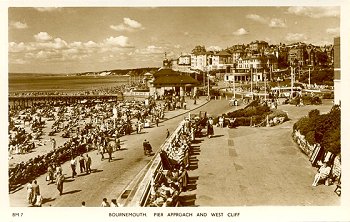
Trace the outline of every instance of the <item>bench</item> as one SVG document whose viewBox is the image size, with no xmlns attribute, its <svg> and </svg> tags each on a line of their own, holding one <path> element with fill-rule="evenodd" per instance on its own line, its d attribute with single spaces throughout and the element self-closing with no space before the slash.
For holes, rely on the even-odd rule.
<svg viewBox="0 0 350 222">
<path fill-rule="evenodd" d="M 338 196 L 341 196 L 341 176 L 340 178 L 339 176 L 337 185 L 334 191 Z"/>
<path fill-rule="evenodd" d="M 337 184 L 337 186 L 335 190 L 333 191 L 339 196 L 341 196 L 341 184 Z"/>
</svg>

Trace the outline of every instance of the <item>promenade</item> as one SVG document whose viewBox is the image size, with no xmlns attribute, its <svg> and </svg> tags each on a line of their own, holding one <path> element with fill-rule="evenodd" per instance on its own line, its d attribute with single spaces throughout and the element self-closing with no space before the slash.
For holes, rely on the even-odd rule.
<svg viewBox="0 0 350 222">
<path fill-rule="evenodd" d="M 171 132 L 176 128 L 179 121 L 176 117 L 181 118 L 180 116 L 204 105 L 207 101 L 205 97 L 202 97 L 194 104 L 192 99 L 187 99 L 187 109 L 178 109 L 171 111 L 166 111 L 164 119 L 160 121 L 159 126 L 145 129 L 139 134 L 135 133 L 121 137 L 121 150 L 113 153 L 113 161 L 109 163 L 106 159 L 101 162 L 101 157 L 95 150 L 88 153 L 92 160 L 92 174 L 88 175 L 80 174 L 77 168 L 78 176 L 74 179 L 70 178 L 71 172 L 69 161 L 62 165 L 63 171 L 67 179 L 64 185 L 64 191 L 62 196 L 59 196 L 55 184 L 46 185 L 45 174 L 37 178 L 40 189 L 44 199 L 42 207 L 53 206 L 67 207 L 72 206 L 79 206 L 82 200 L 86 201 L 88 207 L 98 207 L 101 202 L 103 197 L 108 197 L 108 199 L 117 198 L 122 191 L 147 164 L 151 158 L 143 155 L 142 141 L 145 139 L 149 140 L 155 152 L 165 140 L 166 128 Z M 17 207 L 23 207 L 28 206 L 26 199 L 26 191 L 25 186 L 21 186 L 14 191 L 10 193 L 9 198 L 10 206 Z M 25 161 L 36 156 L 49 152 L 51 149 L 51 144 L 47 141 L 44 145 L 39 147 L 33 152 L 21 155 L 14 155 L 10 163 L 21 161 Z M 63 137 L 55 136 L 58 146 L 65 141 Z"/>
<path fill-rule="evenodd" d="M 312 167 L 306 155 L 304 155 L 291 138 L 293 123 L 313 109 L 319 109 L 321 113 L 330 111 L 331 101 L 326 101 L 323 105 L 298 107 L 287 105 L 282 105 L 278 108 L 287 112 L 291 120 L 279 126 L 264 128 L 240 127 L 233 129 L 214 127 L 215 134 L 214 138 L 200 137 L 193 145 L 193 150 L 190 157 L 189 182 L 188 191 L 181 193 L 180 201 L 182 206 L 336 206 L 340 205 L 340 198 L 333 192 L 335 185 L 328 186 L 320 185 L 316 187 L 311 186 L 316 169 Z M 51 206 L 55 207 L 80 206 L 81 201 L 86 201 L 88 207 L 98 207 L 105 196 L 109 200 L 119 196 L 139 172 L 143 170 L 152 157 L 143 156 L 142 143 L 144 139 L 149 140 L 153 147 L 153 151 L 157 150 L 164 141 L 167 128 L 171 132 L 175 129 L 185 113 L 189 112 L 196 113 L 202 110 L 212 115 L 218 115 L 238 108 L 229 106 L 227 100 L 213 100 L 208 103 L 203 96 L 194 106 L 192 99 L 187 101 L 188 110 L 179 109 L 174 111 L 166 112 L 165 117 L 166 122 L 161 122 L 158 127 L 144 129 L 142 134 L 134 134 L 121 137 L 122 150 L 113 153 L 113 160 L 110 164 L 107 160 L 101 161 L 95 150 L 88 153 L 92 158 L 92 167 L 93 171 L 91 175 L 80 174 L 74 179 L 70 178 L 71 171 L 68 163 L 63 164 L 63 171 L 67 177 L 62 196 L 59 196 L 54 184 L 46 185 L 45 176 L 41 176 L 37 180 L 44 198 L 43 207 Z M 26 202 L 26 191 L 23 186 L 16 191 L 10 194 L 10 206 L 29 206 Z"/>
<path fill-rule="evenodd" d="M 325 105 L 297 107 L 289 105 L 282 105 L 278 108 L 287 111 L 291 120 L 275 127 L 262 128 L 240 127 L 233 129 L 214 127 L 215 136 L 210 139 L 206 137 L 198 138 L 191 157 L 193 169 L 188 172 L 191 179 L 191 190 L 182 194 L 182 205 L 187 206 L 311 206 L 335 206 L 340 205 L 340 198 L 333 191 L 336 185 L 327 186 L 321 185 L 315 187 L 311 186 L 316 170 L 310 163 L 307 156 L 296 145 L 291 136 L 293 125 L 299 118 L 307 114 L 309 110 L 318 109 L 322 112 L 328 112 L 331 107 L 331 102 L 326 100 Z"/>
</svg>

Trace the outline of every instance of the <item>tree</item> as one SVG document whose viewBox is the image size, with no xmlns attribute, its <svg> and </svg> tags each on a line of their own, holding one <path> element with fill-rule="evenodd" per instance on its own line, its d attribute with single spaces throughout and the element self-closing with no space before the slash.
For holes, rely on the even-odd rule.
<svg viewBox="0 0 350 222">
<path fill-rule="evenodd" d="M 197 45 L 197 47 L 196 45 L 194 49 L 192 49 L 192 53 L 194 54 L 198 53 L 202 53 L 206 52 L 205 46 L 203 46 Z"/>
</svg>

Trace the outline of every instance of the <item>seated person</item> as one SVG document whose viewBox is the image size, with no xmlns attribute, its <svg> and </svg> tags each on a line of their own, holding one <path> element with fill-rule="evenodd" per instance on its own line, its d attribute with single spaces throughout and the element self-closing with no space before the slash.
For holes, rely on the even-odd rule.
<svg viewBox="0 0 350 222">
<path fill-rule="evenodd" d="M 329 166 L 327 162 L 324 162 L 326 163 L 322 163 L 324 164 L 319 168 L 318 173 L 316 173 L 312 186 L 317 186 L 318 182 L 321 180 L 326 180 L 329 175 L 331 171 L 331 167 Z"/>
</svg>

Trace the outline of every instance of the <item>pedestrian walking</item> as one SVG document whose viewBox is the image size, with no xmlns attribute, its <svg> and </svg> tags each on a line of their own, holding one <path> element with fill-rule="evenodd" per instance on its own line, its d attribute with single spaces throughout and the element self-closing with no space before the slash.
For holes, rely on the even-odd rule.
<svg viewBox="0 0 350 222">
<path fill-rule="evenodd" d="M 170 135 L 170 133 L 168 129 L 166 131 L 166 137 L 167 139 Z"/>
<path fill-rule="evenodd" d="M 55 172 L 56 177 L 58 173 L 62 173 L 60 174 L 64 173 L 62 172 L 62 168 L 60 164 L 58 162 L 57 164 L 56 162 L 55 167 L 56 165 Z"/>
<path fill-rule="evenodd" d="M 51 141 L 52 145 L 52 150 L 55 150 L 56 148 L 56 141 L 53 137 Z"/>
<path fill-rule="evenodd" d="M 135 125 L 137 134 L 139 133 L 139 127 L 138 124 L 139 126 L 138 122 L 138 120 Z"/>
<path fill-rule="evenodd" d="M 81 206 L 82 207 L 86 207 L 86 205 L 85 201 L 82 201 Z"/>
<path fill-rule="evenodd" d="M 82 154 L 80 154 L 79 161 L 80 169 L 80 173 L 81 173 L 85 172 L 86 168 L 85 167 L 85 160 Z"/>
<path fill-rule="evenodd" d="M 63 184 L 65 179 L 63 174 L 59 173 L 58 174 L 56 178 L 56 183 L 58 192 L 59 190 L 59 195 L 62 195 L 63 191 Z"/>
<path fill-rule="evenodd" d="M 138 124 L 138 132 L 141 133 L 142 128 L 142 124 L 141 120 Z"/>
<path fill-rule="evenodd" d="M 40 195 L 40 189 L 39 185 L 38 185 L 36 180 L 33 180 L 32 185 L 32 189 L 33 195 L 31 204 L 32 203 L 34 205 L 36 203 L 38 195 Z"/>
<path fill-rule="evenodd" d="M 107 149 L 108 155 L 109 157 L 108 162 L 112 161 L 112 157 L 113 147 L 109 144 L 108 143 Z"/>
<path fill-rule="evenodd" d="M 101 162 L 104 158 L 104 148 L 102 144 L 100 144 L 99 147 L 99 152 L 101 155 Z"/>
<path fill-rule="evenodd" d="M 155 120 L 156 124 L 157 128 L 158 127 L 159 121 L 159 117 L 157 116 Z"/>
<path fill-rule="evenodd" d="M 28 204 L 31 204 L 33 199 L 33 190 L 31 182 L 28 182 L 27 187 L 26 185 L 27 193 L 27 198 Z"/>
<path fill-rule="evenodd" d="M 88 154 L 86 154 L 86 172 L 87 174 L 91 173 L 91 164 L 92 160 L 91 162 L 91 158 L 92 157 L 88 156 Z"/>
<path fill-rule="evenodd" d="M 118 207 L 118 205 L 116 201 L 116 199 L 112 199 L 111 202 L 111 207 Z"/>
<path fill-rule="evenodd" d="M 76 164 L 76 159 L 75 159 L 72 157 L 70 162 L 71 166 L 72 174 L 72 178 L 74 178 L 74 177 L 77 173 L 76 172 L 76 168 L 77 162 Z"/>
<path fill-rule="evenodd" d="M 219 119 L 219 125 L 222 129 L 224 126 L 224 120 L 223 116 L 220 116 Z"/>
<path fill-rule="evenodd" d="M 101 204 L 101 207 L 110 207 L 110 205 L 107 200 L 107 198 L 103 198 L 103 200 Z"/>
<path fill-rule="evenodd" d="M 53 168 L 51 164 L 48 165 L 46 180 L 47 181 L 47 185 L 48 185 L 53 182 L 54 176 L 54 172 Z"/>
<path fill-rule="evenodd" d="M 143 143 L 144 155 L 147 155 L 148 141 L 145 139 Z"/>
<path fill-rule="evenodd" d="M 116 145 L 115 143 L 116 149 L 116 150 L 120 150 L 121 149 L 121 145 L 120 140 L 117 136 L 116 141 Z"/>
</svg>

